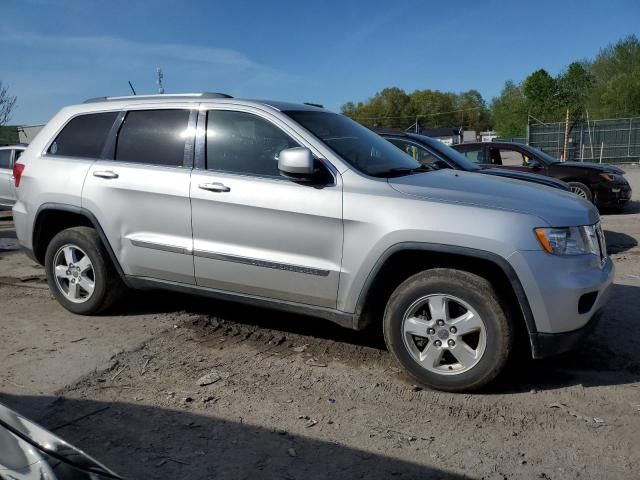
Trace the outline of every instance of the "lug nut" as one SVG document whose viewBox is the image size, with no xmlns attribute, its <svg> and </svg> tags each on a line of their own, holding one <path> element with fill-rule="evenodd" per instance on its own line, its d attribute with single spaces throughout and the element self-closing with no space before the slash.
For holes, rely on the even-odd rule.
<svg viewBox="0 0 640 480">
<path fill-rule="evenodd" d="M 455 345 L 455 341 L 451 339 L 448 340 L 448 344 L 451 348 L 452 347 Z"/>
<path fill-rule="evenodd" d="M 441 345 L 441 341 L 439 340 L 435 340 L 434 344 L 436 347 L 440 347 Z"/>
<path fill-rule="evenodd" d="M 435 334 L 435 330 L 432 328 L 428 328 L 427 330 L 427 334 L 431 335 Z"/>
<path fill-rule="evenodd" d="M 438 326 L 443 326 L 444 324 L 444 320 L 440 319 L 441 320 L 437 320 L 437 322 L 436 322 Z"/>
<path fill-rule="evenodd" d="M 453 334 L 457 333 L 457 328 L 455 327 L 451 327 L 450 330 L 451 333 Z"/>
</svg>

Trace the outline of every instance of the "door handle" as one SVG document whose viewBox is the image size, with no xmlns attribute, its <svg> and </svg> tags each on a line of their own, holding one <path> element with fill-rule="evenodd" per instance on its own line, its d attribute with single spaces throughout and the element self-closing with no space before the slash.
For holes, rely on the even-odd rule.
<svg viewBox="0 0 640 480">
<path fill-rule="evenodd" d="M 108 170 L 106 171 L 95 171 L 93 172 L 93 176 L 106 179 L 114 179 L 118 178 L 118 174 L 112 171 Z"/>
<path fill-rule="evenodd" d="M 199 188 L 205 190 L 215 192 L 230 192 L 231 189 L 225 185 L 221 183 L 201 183 L 203 184 L 199 184 Z"/>
</svg>

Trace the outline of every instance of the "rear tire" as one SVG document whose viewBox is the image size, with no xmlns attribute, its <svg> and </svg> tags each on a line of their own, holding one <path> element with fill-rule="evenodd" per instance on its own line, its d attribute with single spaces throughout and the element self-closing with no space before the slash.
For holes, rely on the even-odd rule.
<svg viewBox="0 0 640 480">
<path fill-rule="evenodd" d="M 592 203 L 593 203 L 593 195 L 591 191 L 588 186 L 580 182 L 568 182 L 572 192 L 578 196 Z"/>
<path fill-rule="evenodd" d="M 477 275 L 460 270 L 439 268 L 421 272 L 409 278 L 397 287 L 390 298 L 385 311 L 383 323 L 385 343 L 395 358 L 418 382 L 434 389 L 455 392 L 475 390 L 486 385 L 497 377 L 504 369 L 512 353 L 515 333 L 495 290 L 487 280 Z"/>
<path fill-rule="evenodd" d="M 45 255 L 45 267 L 48 284 L 51 292 L 62 306 L 73 313 L 84 315 L 92 315 L 101 313 L 113 306 L 123 295 L 125 288 L 106 251 L 95 229 L 82 226 L 64 230 L 55 235 L 47 247 Z"/>
</svg>

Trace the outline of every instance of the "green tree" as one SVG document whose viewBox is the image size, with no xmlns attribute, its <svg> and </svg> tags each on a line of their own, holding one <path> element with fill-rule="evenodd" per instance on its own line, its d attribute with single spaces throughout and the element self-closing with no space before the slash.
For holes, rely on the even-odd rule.
<svg viewBox="0 0 640 480">
<path fill-rule="evenodd" d="M 587 107 L 592 118 L 605 118 L 619 116 L 633 116 L 640 115 L 640 42 L 635 35 L 631 35 L 602 50 L 591 64 L 590 69 L 593 79 L 593 88 L 587 101 Z"/>
<path fill-rule="evenodd" d="M 545 122 L 549 121 L 553 121 L 558 118 L 560 109 L 558 83 L 546 70 L 540 69 L 529 75 L 524 81 L 522 85 L 522 91 L 526 99 L 529 114 Z"/>
<path fill-rule="evenodd" d="M 594 82 L 593 76 L 588 69 L 589 65 L 582 62 L 574 62 L 568 66 L 567 70 L 557 77 L 558 93 L 559 102 L 563 109 L 569 109 L 572 120 L 576 121 L 582 118 L 587 107 L 587 101 L 591 92 Z"/>
<path fill-rule="evenodd" d="M 493 118 L 493 128 L 497 131 L 500 136 L 510 137 L 524 135 L 527 123 L 528 107 L 527 100 L 520 86 L 516 85 L 513 81 L 507 81 L 499 96 L 493 99 L 491 106 L 491 110 Z"/>
</svg>

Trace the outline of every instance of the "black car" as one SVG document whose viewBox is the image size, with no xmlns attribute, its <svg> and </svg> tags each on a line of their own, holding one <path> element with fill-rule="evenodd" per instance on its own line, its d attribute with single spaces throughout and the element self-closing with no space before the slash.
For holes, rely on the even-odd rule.
<svg viewBox="0 0 640 480">
<path fill-rule="evenodd" d="M 437 140 L 423 135 L 398 131 L 392 131 L 376 130 L 377 133 L 410 155 L 424 165 L 437 169 L 442 169 L 446 168 L 476 172 L 484 174 L 511 178 L 540 184 L 568 191 L 570 190 L 569 186 L 564 182 L 537 174 L 517 171 L 483 167 L 469 160 L 452 148 Z"/>
<path fill-rule="evenodd" d="M 481 166 L 510 171 L 531 172 L 561 180 L 569 184 L 573 192 L 601 207 L 621 207 L 631 199 L 632 190 L 624 175 L 624 171 L 619 168 L 605 164 L 574 162 L 561 162 L 541 150 L 527 145 L 508 142 L 475 142 L 456 145 L 453 147 L 464 155 L 466 159 Z"/>
</svg>

